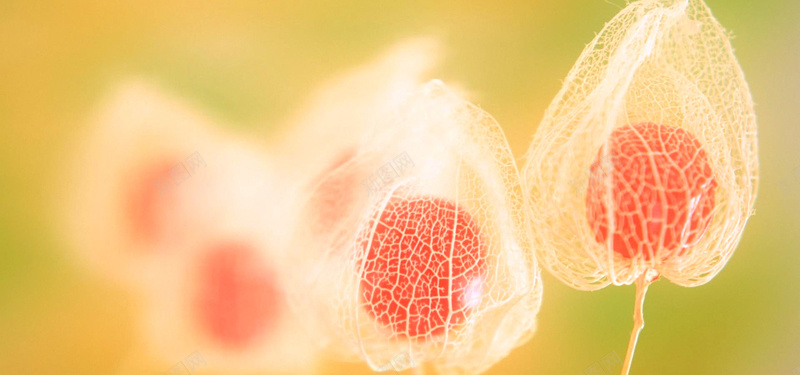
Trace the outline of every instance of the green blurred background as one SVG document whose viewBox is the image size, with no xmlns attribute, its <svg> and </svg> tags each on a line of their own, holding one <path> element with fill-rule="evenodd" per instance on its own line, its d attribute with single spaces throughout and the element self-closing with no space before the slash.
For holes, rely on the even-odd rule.
<svg viewBox="0 0 800 375">
<path fill-rule="evenodd" d="M 153 80 L 231 125 L 268 134 L 296 107 L 320 81 L 373 58 L 393 43 L 410 36 L 437 35 L 445 42 L 445 58 L 435 74 L 447 82 L 458 82 L 475 93 L 475 102 L 494 115 L 505 129 L 517 158 L 523 154 L 543 113 L 581 50 L 624 3 L 620 0 L 498 1 L 304 1 L 282 2 L 240 1 L 70 1 L 4 1 L 0 1 L 0 254 L 0 374 L 111 374 L 133 344 L 138 303 L 124 290 L 100 283 L 71 262 L 53 227 L 52 204 L 68 143 L 85 124 L 85 116 L 118 78 L 134 75 Z M 645 306 L 646 323 L 633 366 L 633 374 L 789 374 L 800 365 L 800 124 L 800 1 L 708 0 L 718 20 L 734 34 L 733 43 L 757 103 L 762 181 L 756 211 L 736 252 L 726 268 L 708 285 L 686 289 L 662 280 L 651 287 Z M 623 358 L 632 322 L 634 287 L 611 287 L 595 292 L 576 292 L 546 274 L 544 301 L 535 338 L 493 368 L 490 373 L 579 374 L 613 350 Z M 370 373 L 365 366 L 324 362 L 320 368 L 326 373 Z"/>
</svg>

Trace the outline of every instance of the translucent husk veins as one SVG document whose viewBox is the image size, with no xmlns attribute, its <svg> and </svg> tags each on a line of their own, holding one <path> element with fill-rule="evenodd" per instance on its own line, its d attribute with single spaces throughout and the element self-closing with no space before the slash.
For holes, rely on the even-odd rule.
<svg viewBox="0 0 800 375">
<path fill-rule="evenodd" d="M 330 353 L 340 360 L 363 361 L 375 371 L 435 368 L 438 373 L 481 373 L 533 335 L 542 292 L 539 270 L 530 243 L 526 205 L 517 167 L 501 128 L 491 116 L 465 100 L 458 93 L 436 80 L 412 87 L 386 86 L 391 93 L 375 105 L 351 104 L 348 95 L 337 95 L 325 101 L 323 108 L 339 108 L 342 118 L 370 118 L 361 128 L 348 132 L 333 132 L 325 126 L 339 122 L 338 118 L 313 123 L 309 128 L 320 127 L 330 143 L 337 142 L 350 148 L 348 159 L 323 172 L 303 195 L 295 240 L 298 292 L 293 305 L 300 311 L 314 311 L 313 333 Z M 336 219 L 322 232 L 312 225 L 316 209 L 327 200 L 314 199 L 315 194 L 335 190 L 335 198 L 346 197 L 351 203 L 341 206 Z M 436 319 L 436 311 L 421 315 L 413 311 L 435 305 L 427 302 L 430 285 L 437 285 L 436 299 L 447 300 L 440 307 L 446 314 Z M 357 82 L 344 79 L 360 95 L 367 91 Z M 414 282 L 393 282 L 380 275 L 398 273 L 396 280 L 419 280 Z M 452 227 L 432 226 L 430 218 L 443 221 Z M 382 284 L 387 298 L 375 297 Z M 411 244 L 416 250 L 409 255 L 403 249 Z M 419 258 L 420 252 L 431 253 L 429 258 Z M 426 230 L 414 233 L 415 225 Z M 447 240 L 434 240 L 441 233 Z M 389 171 L 392 178 L 381 178 Z M 400 207 L 418 207 L 422 211 Z"/>
<path fill-rule="evenodd" d="M 533 247 L 544 268 L 567 285 L 580 290 L 596 290 L 611 285 L 637 284 L 634 326 L 623 373 L 627 373 L 643 323 L 642 307 L 647 288 L 654 273 L 680 286 L 693 287 L 709 282 L 725 265 L 735 250 L 754 205 L 758 184 L 757 130 L 751 95 L 730 43 L 729 36 L 701 0 L 642 0 L 632 2 L 608 23 L 584 50 L 567 76 L 561 89 L 547 110 L 526 155 L 523 180 L 532 208 Z M 596 200 L 612 212 L 618 198 L 612 193 L 615 187 L 630 182 L 614 180 L 614 172 L 592 176 L 591 168 L 594 162 L 602 171 L 615 169 L 613 147 L 606 147 L 616 130 L 646 122 L 677 129 L 697 140 L 713 176 L 714 201 L 708 226 L 697 236 L 687 236 L 690 219 L 699 212 L 690 204 L 680 210 L 688 219 L 673 225 L 684 228 L 675 247 L 665 246 L 664 230 L 648 234 L 646 225 L 639 228 L 639 236 L 661 245 L 624 256 L 615 250 L 615 240 L 610 234 L 598 241 L 597 228 L 588 224 L 587 193 L 593 183 L 605 194 Z M 654 210 L 640 191 L 633 191 L 644 223 L 657 224 L 663 211 Z M 657 197 L 653 202 L 663 204 L 669 181 L 690 181 L 685 174 L 668 178 L 656 175 L 650 187 Z M 605 223 L 608 234 L 625 225 L 609 214 Z M 645 157 L 652 161 L 664 154 L 653 151 Z"/>
</svg>

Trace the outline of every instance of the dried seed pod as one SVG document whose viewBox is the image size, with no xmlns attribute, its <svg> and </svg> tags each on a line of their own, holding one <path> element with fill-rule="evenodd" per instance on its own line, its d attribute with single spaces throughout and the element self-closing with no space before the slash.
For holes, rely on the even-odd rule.
<svg viewBox="0 0 800 375">
<path fill-rule="evenodd" d="M 316 353 L 309 337 L 304 335 L 301 321 L 306 316 L 295 314 L 290 308 L 287 298 L 289 279 L 282 270 L 288 268 L 275 253 L 279 251 L 267 235 L 274 227 L 265 233 L 257 234 L 252 228 L 244 229 L 241 225 L 203 235 L 204 239 L 179 262 L 174 262 L 168 274 L 159 275 L 163 286 L 149 295 L 145 317 L 142 321 L 145 345 L 154 355 L 166 362 L 198 350 L 205 359 L 203 369 L 221 371 L 267 371 L 271 373 L 312 373 L 315 365 L 314 357 Z"/>
<path fill-rule="evenodd" d="M 101 273 L 113 279 L 135 284 L 150 281 L 141 277 L 142 272 L 157 272 L 167 258 L 177 256 L 199 238 L 196 233 L 219 226 L 221 222 L 238 221 L 226 225 L 245 225 L 252 221 L 265 221 L 269 215 L 279 215 L 245 201 L 261 190 L 278 184 L 277 178 L 262 152 L 253 145 L 218 129 L 215 123 L 187 104 L 166 94 L 149 84 L 134 81 L 121 84 L 108 100 L 103 102 L 83 137 L 79 140 L 66 176 L 67 192 L 63 198 L 63 232 L 70 238 L 77 253 Z"/>
<path fill-rule="evenodd" d="M 291 312 L 287 297 L 291 277 L 286 273 L 289 268 L 286 262 L 286 235 L 292 231 L 283 217 L 282 199 L 286 184 L 279 179 L 269 161 L 264 159 L 259 150 L 248 142 L 227 142 L 221 143 L 216 151 L 207 155 L 210 166 L 203 180 L 187 193 L 191 203 L 199 207 L 191 212 L 207 219 L 177 256 L 161 260 L 163 273 L 154 278 L 159 281 L 158 288 L 150 289 L 148 315 L 144 320 L 148 344 L 162 359 L 175 358 L 183 352 L 198 350 L 205 356 L 209 369 L 250 371 L 257 370 L 278 373 L 300 373 L 313 371 L 315 351 L 308 336 L 302 334 L 301 320 L 306 316 Z"/>
<path fill-rule="evenodd" d="M 410 90 L 414 89 L 424 82 L 422 75 L 433 67 L 438 55 L 438 45 L 434 39 L 421 37 L 407 40 L 398 43 L 372 61 L 337 76 L 314 91 L 310 99 L 286 122 L 283 133 L 276 137 L 271 149 L 282 159 L 289 159 L 282 173 L 297 185 L 288 192 L 301 195 L 307 193 L 309 186 L 317 185 L 320 177 L 346 161 L 351 156 L 361 137 L 377 122 L 381 121 L 381 116 L 399 104 Z"/>
<path fill-rule="evenodd" d="M 429 363 L 445 373 L 479 373 L 495 363 L 532 335 L 541 298 L 540 274 L 530 244 L 524 200 L 515 162 L 499 125 L 487 114 L 459 97 L 436 80 L 414 93 L 362 136 L 349 159 L 322 177 L 316 192 L 345 190 L 351 201 L 324 231 L 310 220 L 321 201 L 312 196 L 307 200 L 295 241 L 299 281 L 293 282 L 305 292 L 292 294 L 301 310 L 317 312 L 315 334 L 342 358 L 366 361 L 374 370 L 403 369 Z"/>
<path fill-rule="evenodd" d="M 532 228 L 539 259 L 554 276 L 576 289 L 591 290 L 638 281 L 637 314 L 640 310 L 647 284 L 660 275 L 681 286 L 698 286 L 711 280 L 730 259 L 753 208 L 757 189 L 758 171 L 756 125 L 751 96 L 727 35 L 701 0 L 643 0 L 633 2 L 608 23 L 584 50 L 548 110 L 527 153 L 524 179 L 532 206 Z"/>
<path fill-rule="evenodd" d="M 308 225 L 315 225 L 319 233 L 335 226 L 334 222 L 341 218 L 341 213 L 356 197 L 347 194 L 357 188 L 351 184 L 361 184 L 364 176 L 353 176 L 320 184 L 326 176 L 352 159 L 359 143 L 372 127 L 381 120 L 383 115 L 399 104 L 409 92 L 423 83 L 422 75 L 432 67 L 438 56 L 438 44 L 431 38 L 420 37 L 407 40 L 398 43 L 372 61 L 341 74 L 315 90 L 310 99 L 286 122 L 284 134 L 275 137 L 271 147 L 274 158 L 290 161 L 279 165 L 279 173 L 289 184 L 286 189 L 281 210 L 284 221 L 289 223 L 289 227 L 296 227 L 298 220 L 306 220 Z M 316 201 L 311 212 L 301 213 L 301 206 L 312 199 Z"/>
<path fill-rule="evenodd" d="M 150 85 L 134 81 L 121 84 L 93 117 L 90 125 L 77 143 L 64 179 L 67 194 L 61 197 L 63 232 L 71 241 L 76 253 L 94 269 L 113 280 L 136 284 L 142 281 L 141 272 L 158 266 L 160 260 L 178 251 L 200 224 L 198 216 L 189 213 L 196 207 L 187 204 L 188 192 L 197 187 L 206 169 L 205 157 L 216 148 L 219 135 L 211 123 L 180 101 L 166 96 Z"/>
<path fill-rule="evenodd" d="M 124 84 L 101 109 L 81 146 L 68 177 L 71 184 L 64 213 L 65 233 L 74 240 L 74 249 L 100 273 L 134 288 L 146 303 L 142 318 L 141 343 L 134 346 L 128 361 L 122 364 L 121 373 L 146 373 L 137 359 L 152 358 L 168 365 L 198 350 L 197 366 L 220 370 L 263 370 L 286 373 L 308 372 L 314 367 L 314 351 L 302 334 L 297 316 L 290 312 L 285 293 L 287 276 L 282 272 L 288 222 L 283 220 L 283 193 L 285 185 L 258 146 L 222 132 L 196 110 L 148 85 L 136 82 Z"/>
</svg>

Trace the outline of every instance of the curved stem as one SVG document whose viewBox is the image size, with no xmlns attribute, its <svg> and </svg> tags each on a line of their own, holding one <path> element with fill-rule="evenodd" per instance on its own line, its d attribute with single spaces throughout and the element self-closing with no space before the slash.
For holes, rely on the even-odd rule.
<svg viewBox="0 0 800 375">
<path fill-rule="evenodd" d="M 640 333 L 644 327 L 644 322 L 643 307 L 645 298 L 649 285 L 653 282 L 655 278 L 648 277 L 648 272 L 643 272 L 641 276 L 636 280 L 636 292 L 633 319 L 634 323 L 629 342 L 626 356 L 621 374 L 626 375 L 630 374 L 630 369 L 638 339 Z"/>
</svg>

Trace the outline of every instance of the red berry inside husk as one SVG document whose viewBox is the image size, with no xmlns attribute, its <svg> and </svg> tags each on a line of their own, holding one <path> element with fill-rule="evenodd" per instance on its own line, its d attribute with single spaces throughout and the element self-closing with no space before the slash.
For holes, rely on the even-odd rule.
<svg viewBox="0 0 800 375">
<path fill-rule="evenodd" d="M 655 258 L 661 260 L 675 254 L 682 255 L 702 238 L 710 223 L 715 203 L 715 190 L 717 183 L 703 147 L 696 137 L 684 129 L 651 123 L 640 123 L 615 129 L 591 166 L 586 198 L 588 222 L 594 233 L 596 242 L 606 244 L 612 227 L 610 247 L 618 254 L 628 259 L 640 256 L 647 260 Z M 613 223 L 610 222 L 609 210 L 613 213 Z M 612 189 L 608 198 L 608 186 Z M 609 200 L 612 206 L 607 208 Z"/>
<path fill-rule="evenodd" d="M 309 201 L 311 210 L 309 226 L 314 234 L 323 235 L 330 233 L 347 214 L 354 204 L 356 200 L 357 189 L 359 188 L 358 174 L 355 170 L 339 169 L 356 156 L 355 150 L 349 149 L 344 152 L 313 181 L 318 184 L 312 193 Z"/>
<path fill-rule="evenodd" d="M 361 297 L 369 314 L 384 326 L 389 326 L 397 336 L 417 339 L 440 335 L 455 326 L 466 321 L 470 313 L 480 302 L 484 291 L 487 268 L 486 251 L 479 227 L 470 214 L 453 202 L 442 198 L 420 196 L 409 198 L 392 197 L 381 213 L 371 238 L 364 244 L 366 256 L 361 283 Z"/>
<path fill-rule="evenodd" d="M 283 300 L 283 296 L 276 282 L 274 273 L 265 261 L 259 257 L 253 248 L 241 243 L 222 243 L 216 245 L 203 258 L 199 268 L 195 297 L 196 318 L 203 332 L 219 345 L 228 349 L 242 349 L 266 334 L 275 326 Z"/>
<path fill-rule="evenodd" d="M 169 174 L 170 169 L 174 166 L 175 162 L 170 157 L 148 165 L 133 176 L 133 181 L 129 182 L 124 192 L 125 206 L 124 210 L 132 239 L 137 242 L 148 244 L 161 240 L 166 234 L 164 215 L 175 206 L 173 190 L 174 184 Z"/>
</svg>

